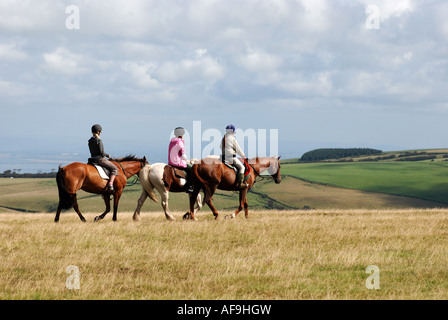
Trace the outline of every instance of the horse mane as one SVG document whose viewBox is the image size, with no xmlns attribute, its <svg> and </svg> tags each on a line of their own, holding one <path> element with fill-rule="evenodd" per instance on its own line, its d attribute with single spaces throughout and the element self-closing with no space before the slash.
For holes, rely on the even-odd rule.
<svg viewBox="0 0 448 320">
<path fill-rule="evenodd" d="M 110 161 L 119 162 L 135 161 L 142 162 L 144 161 L 144 159 L 136 157 L 135 155 L 131 154 L 124 157 L 115 159 L 110 159 Z"/>
</svg>

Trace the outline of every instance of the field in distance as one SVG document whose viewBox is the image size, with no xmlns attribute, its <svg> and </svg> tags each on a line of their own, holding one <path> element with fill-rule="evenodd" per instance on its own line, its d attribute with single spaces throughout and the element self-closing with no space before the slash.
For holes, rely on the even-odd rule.
<svg viewBox="0 0 448 320">
<path fill-rule="evenodd" d="M 448 205 L 448 162 L 441 162 L 423 161 L 421 162 L 360 162 L 338 163 L 314 163 L 290 164 L 282 166 L 282 174 L 289 175 L 307 181 L 328 185 L 347 188 L 409 197 L 437 202 L 442 206 Z"/>
</svg>

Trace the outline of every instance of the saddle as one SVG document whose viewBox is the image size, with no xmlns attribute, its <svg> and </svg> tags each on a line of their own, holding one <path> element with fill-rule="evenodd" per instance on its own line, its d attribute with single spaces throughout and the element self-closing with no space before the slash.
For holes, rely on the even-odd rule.
<svg viewBox="0 0 448 320">
<path fill-rule="evenodd" d="M 251 168 L 248 164 L 244 159 L 237 159 L 243 163 L 245 171 L 244 176 L 244 183 L 249 178 L 251 170 Z M 222 161 L 225 165 L 231 169 L 233 169 L 236 175 L 238 173 L 238 169 L 232 164 L 229 164 L 224 161 Z"/>
<path fill-rule="evenodd" d="M 187 170 L 183 168 L 174 166 L 168 164 L 167 166 L 171 168 L 173 170 L 174 176 L 175 178 L 184 180 L 183 185 L 181 180 L 178 182 L 181 189 L 180 191 L 184 191 L 188 193 L 192 193 L 193 192 L 193 188 L 191 178 L 191 173 Z M 167 187 L 169 186 L 165 183 L 167 182 L 164 180 L 165 186 Z M 164 179 L 165 179 L 165 172 L 164 174 Z"/>
<path fill-rule="evenodd" d="M 105 180 L 109 180 L 110 178 L 110 171 L 106 168 L 98 165 L 95 159 L 89 158 L 88 161 L 88 165 L 90 165 L 94 166 L 97 170 L 101 178 Z"/>
<path fill-rule="evenodd" d="M 173 169 L 175 177 L 187 180 L 187 171 L 182 168 L 171 165 L 168 165 Z"/>
</svg>

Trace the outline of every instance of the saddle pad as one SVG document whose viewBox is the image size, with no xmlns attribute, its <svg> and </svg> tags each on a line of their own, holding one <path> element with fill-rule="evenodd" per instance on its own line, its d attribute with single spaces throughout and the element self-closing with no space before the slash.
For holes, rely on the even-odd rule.
<svg viewBox="0 0 448 320">
<path fill-rule="evenodd" d="M 96 165 L 94 165 L 97 170 L 99 174 L 102 179 L 109 180 L 109 176 L 106 173 L 103 167 Z"/>
<path fill-rule="evenodd" d="M 242 162 L 245 168 L 244 179 L 244 181 L 247 181 L 250 175 L 251 168 L 248 165 L 243 159 L 237 159 L 240 160 Z M 238 170 L 233 164 L 228 164 L 230 163 L 223 162 L 227 167 L 234 170 L 235 174 L 237 174 Z"/>
</svg>

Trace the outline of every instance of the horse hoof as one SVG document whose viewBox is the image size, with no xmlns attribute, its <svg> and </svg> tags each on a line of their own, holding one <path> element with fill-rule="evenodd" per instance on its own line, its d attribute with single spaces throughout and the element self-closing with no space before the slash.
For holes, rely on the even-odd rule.
<svg viewBox="0 0 448 320">
<path fill-rule="evenodd" d="M 191 216 L 189 212 L 185 213 L 183 216 L 183 220 L 189 219 Z"/>
<path fill-rule="evenodd" d="M 101 217 L 97 216 L 94 218 L 94 222 L 97 222 L 101 219 L 99 218 Z"/>
</svg>

